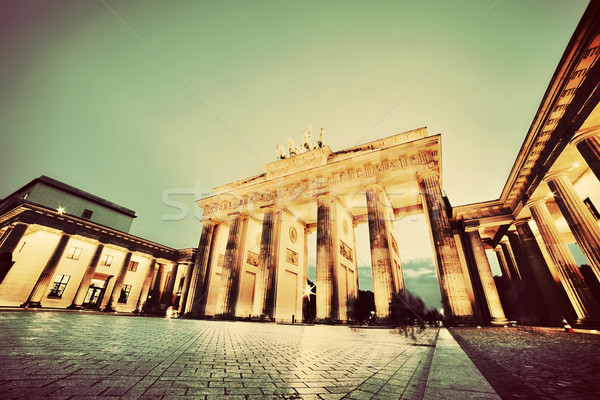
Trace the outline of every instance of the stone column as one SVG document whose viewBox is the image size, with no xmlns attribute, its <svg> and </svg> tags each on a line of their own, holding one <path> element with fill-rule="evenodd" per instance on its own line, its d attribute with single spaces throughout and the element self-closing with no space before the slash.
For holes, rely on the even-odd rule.
<svg viewBox="0 0 600 400">
<path fill-rule="evenodd" d="M 13 254 L 18 244 L 28 228 L 28 224 L 18 223 L 5 234 L 0 246 L 0 285 L 14 263 L 12 259 Z"/>
<path fill-rule="evenodd" d="M 390 252 L 390 243 L 388 243 L 388 234 L 384 211 L 385 203 L 383 198 L 384 194 L 381 188 L 375 187 L 371 187 L 366 190 L 366 194 L 371 255 L 375 310 L 378 317 L 383 318 L 389 317 L 391 313 L 390 307 L 394 291 L 392 265 L 392 258 Z"/>
<path fill-rule="evenodd" d="M 140 313 L 142 305 L 147 299 L 156 263 L 156 259 L 153 259 L 149 267 L 140 292 L 134 313 Z"/>
<path fill-rule="evenodd" d="M 490 323 L 493 325 L 505 325 L 508 321 L 505 316 L 496 287 L 493 276 L 478 229 L 474 227 L 466 227 L 465 233 L 471 249 L 476 266 L 479 279 L 481 284 L 491 320 Z"/>
<path fill-rule="evenodd" d="M 104 244 L 98 244 L 95 252 L 83 276 L 79 286 L 71 304 L 68 308 L 73 309 L 83 309 L 82 305 L 93 277 L 100 258 L 102 252 L 104 248 Z"/>
<path fill-rule="evenodd" d="M 187 262 L 179 263 L 179 271 L 182 271 L 182 273 L 178 280 L 175 281 L 173 292 L 173 306 L 175 310 L 177 310 L 179 316 L 183 316 L 182 310 L 184 306 L 184 302 L 186 299 L 187 291 L 189 287 L 188 281 L 189 277 L 189 272 L 191 268 L 191 263 Z"/>
<path fill-rule="evenodd" d="M 254 302 L 254 315 L 263 316 L 273 320 L 275 308 L 275 288 L 279 253 L 278 248 L 278 241 L 280 230 L 280 213 L 272 209 L 267 209 L 263 218 L 260 248 L 259 254 L 258 269 Z"/>
<path fill-rule="evenodd" d="M 223 286 L 219 293 L 217 306 L 220 311 L 219 314 L 226 316 L 234 317 L 236 308 L 239 291 L 240 272 L 247 226 L 247 216 L 237 214 L 233 220 L 230 229 L 223 263 L 222 276 Z"/>
<path fill-rule="evenodd" d="M 167 285 L 165 291 L 162 296 L 161 300 L 161 304 L 163 304 L 167 307 L 173 306 L 173 293 L 177 278 L 178 269 L 179 265 L 177 263 L 173 263 L 172 268 Z"/>
<path fill-rule="evenodd" d="M 510 273 L 508 269 L 507 263 L 502 246 L 500 244 L 495 248 L 493 249 L 494 253 L 495 253 L 498 260 L 498 263 L 502 273 L 502 277 L 506 283 L 507 285 L 510 281 Z"/>
<path fill-rule="evenodd" d="M 203 221 L 203 228 L 198 246 L 196 258 L 189 281 L 189 292 L 187 296 L 187 302 L 185 309 L 188 314 L 192 316 L 197 317 L 204 315 L 211 273 L 210 264 L 212 246 L 217 226 L 214 221 Z"/>
<path fill-rule="evenodd" d="M 41 302 L 43 296 L 45 295 L 49 285 L 56 271 L 58 265 L 70 238 L 69 234 L 63 234 L 60 239 L 52 255 L 46 264 L 26 302 L 21 305 L 23 307 L 27 306 L 30 308 L 37 308 L 42 307 Z"/>
<path fill-rule="evenodd" d="M 441 291 L 442 303 L 444 307 L 446 320 L 450 323 L 473 323 L 473 311 L 467 290 L 457 249 L 444 202 L 438 175 L 430 172 L 419 176 L 419 180 L 423 204 L 429 224 L 432 242 L 435 251 L 438 276 Z"/>
<path fill-rule="evenodd" d="M 576 192 L 573 186 L 564 173 L 550 173 L 544 178 L 553 194 L 559 208 L 576 240 L 591 266 L 598 280 L 600 280 L 600 228 L 595 218 L 582 200 Z"/>
<path fill-rule="evenodd" d="M 522 322 L 531 325 L 547 324 L 549 322 L 548 318 L 548 314 L 535 278 L 522 246 L 520 238 L 516 232 L 509 230 L 506 234 L 514 257 L 516 269 L 520 275 L 519 288 L 519 308 L 522 312 Z"/>
<path fill-rule="evenodd" d="M 545 307 L 549 320 L 553 323 L 560 322 L 561 316 L 567 314 L 567 309 L 560 299 L 561 296 L 559 288 L 554 280 L 536 239 L 529 225 L 529 219 L 518 219 L 514 222 L 523 250 L 524 254 L 527 259 L 528 265 L 535 280 Z"/>
<path fill-rule="evenodd" d="M 183 291 L 181 295 L 181 300 L 179 306 L 179 313 L 182 317 L 186 313 L 187 309 L 187 305 L 190 288 L 190 282 L 194 268 L 194 263 L 186 263 L 185 278 Z"/>
<path fill-rule="evenodd" d="M 103 311 L 108 312 L 112 312 L 116 311 L 113 305 L 116 297 L 120 296 L 120 294 L 123 284 L 128 268 L 131 259 L 132 253 L 131 251 L 128 251 L 126 255 L 118 275 L 117 276 L 114 286 L 106 306 Z"/>
<path fill-rule="evenodd" d="M 160 303 L 161 287 L 162 277 L 164 270 L 164 266 L 162 263 L 158 263 L 158 267 L 154 280 L 150 294 L 146 301 L 145 312 L 152 314 L 157 313 L 159 308 Z"/>
<path fill-rule="evenodd" d="M 596 177 L 600 180 L 600 138 L 598 134 L 600 131 L 600 126 L 597 126 L 590 129 L 586 129 L 576 132 L 576 134 L 570 143 L 576 147 Z"/>
<path fill-rule="evenodd" d="M 516 258 L 514 254 L 513 250 L 507 238 L 503 238 L 500 243 L 506 264 L 508 274 L 506 274 L 511 284 L 518 286 L 518 285 L 522 284 L 520 273 L 518 269 Z"/>
<path fill-rule="evenodd" d="M 583 323 L 590 321 L 596 321 L 600 316 L 600 307 L 591 292 L 579 270 L 575 261 L 566 244 L 561 237 L 559 232 L 546 206 L 542 200 L 529 203 L 530 210 L 547 249 L 556 267 L 562 283 L 574 309 L 578 318 L 578 322 Z"/>
<path fill-rule="evenodd" d="M 96 304 L 94 308 L 94 309 L 99 310 L 100 310 L 103 302 L 103 300 L 106 294 L 106 289 L 107 291 L 110 282 L 114 275 L 110 275 L 105 279 L 103 288 Z"/>
<path fill-rule="evenodd" d="M 338 296 L 335 292 L 336 287 L 334 271 L 332 227 L 331 214 L 331 200 L 328 194 L 317 197 L 317 254 L 316 299 L 316 318 L 322 320 L 327 319 L 336 320 L 336 310 L 334 306 L 334 299 Z"/>
<path fill-rule="evenodd" d="M 308 279 L 308 229 L 309 228 L 305 227 L 304 232 L 304 258 L 303 269 L 304 273 L 303 282 L 303 298 L 302 317 L 301 321 L 305 322 L 309 322 L 308 317 L 310 313 L 309 307 L 310 303 L 310 293 L 313 290 L 309 288 Z"/>
</svg>

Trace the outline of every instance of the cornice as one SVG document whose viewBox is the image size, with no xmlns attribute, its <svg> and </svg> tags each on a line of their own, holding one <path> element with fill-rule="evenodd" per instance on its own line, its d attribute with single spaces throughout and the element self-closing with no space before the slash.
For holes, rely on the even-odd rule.
<svg viewBox="0 0 600 400">
<path fill-rule="evenodd" d="M 600 56 L 600 2 L 592 1 L 588 7 L 570 40 L 555 71 L 512 167 L 499 199 L 490 203 L 498 202 L 501 208 L 510 210 L 511 215 L 527 202 L 556 159 L 564 149 L 596 105 L 600 100 L 600 65 L 597 61 Z M 455 207 L 460 211 L 476 212 L 479 207 L 489 207 L 490 201 Z"/>
</svg>

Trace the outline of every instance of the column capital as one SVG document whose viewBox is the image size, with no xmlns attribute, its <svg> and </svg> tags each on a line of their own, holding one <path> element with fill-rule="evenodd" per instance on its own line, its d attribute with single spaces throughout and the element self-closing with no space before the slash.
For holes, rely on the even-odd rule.
<svg viewBox="0 0 600 400">
<path fill-rule="evenodd" d="M 318 200 L 324 198 L 331 200 L 332 196 L 333 197 L 331 193 L 328 191 L 323 191 L 325 192 L 320 192 L 313 195 L 314 200 Z"/>
<path fill-rule="evenodd" d="M 201 222 L 204 225 L 210 225 L 214 226 L 218 224 L 218 222 L 214 219 L 211 217 L 207 217 L 209 218 L 203 218 Z"/>
<path fill-rule="evenodd" d="M 527 201 L 525 205 L 526 207 L 530 207 L 536 205 L 543 204 L 545 205 L 547 199 L 545 198 L 547 197 L 540 197 L 542 196 L 538 197 L 531 198 Z"/>
<path fill-rule="evenodd" d="M 582 129 L 575 132 L 575 134 L 569 143 L 575 146 L 582 141 L 589 138 L 597 136 L 600 134 L 600 125 L 596 125 L 591 127 Z"/>
<path fill-rule="evenodd" d="M 384 190 L 383 186 L 381 184 L 377 183 L 372 183 L 365 186 L 364 189 L 365 192 L 369 190 L 373 190 L 377 191 L 378 190 Z"/>
<path fill-rule="evenodd" d="M 503 244 L 506 245 L 510 245 L 508 238 L 505 236 L 501 238 L 499 242 L 499 245 Z"/>
<path fill-rule="evenodd" d="M 230 224 L 231 223 L 237 219 L 245 220 L 248 219 L 248 215 L 247 214 L 240 211 L 238 211 L 228 214 Z"/>
<path fill-rule="evenodd" d="M 497 246 L 493 248 L 493 251 L 497 253 L 500 252 L 502 252 L 502 247 L 499 245 L 497 245 Z"/>
<path fill-rule="evenodd" d="M 555 180 L 562 177 L 566 177 L 566 171 L 565 169 L 561 169 L 561 170 L 549 172 L 544 176 L 543 181 L 547 183 Z"/>
<path fill-rule="evenodd" d="M 471 232 L 478 231 L 480 226 L 480 225 L 478 221 L 466 221 L 468 222 L 464 222 L 464 228 L 465 232 Z"/>
<path fill-rule="evenodd" d="M 439 179 L 440 178 L 440 174 L 438 172 L 431 170 L 427 170 L 425 171 L 421 171 L 417 172 L 417 178 L 420 182 L 421 181 L 426 178 L 432 176 L 436 177 Z"/>
<path fill-rule="evenodd" d="M 525 225 L 526 224 L 528 225 L 531 218 L 518 218 L 520 219 L 516 219 L 512 222 L 514 222 L 515 226 Z"/>
</svg>

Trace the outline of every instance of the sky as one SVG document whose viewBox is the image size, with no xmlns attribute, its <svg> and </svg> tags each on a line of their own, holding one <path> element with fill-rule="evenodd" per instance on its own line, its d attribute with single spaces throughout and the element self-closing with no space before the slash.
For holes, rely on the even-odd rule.
<svg viewBox="0 0 600 400">
<path fill-rule="evenodd" d="M 130 233 L 176 248 L 197 247 L 201 226 L 195 200 L 211 194 L 214 187 L 263 172 L 263 165 L 276 159 L 275 145 L 292 137 L 299 144 L 304 127 L 325 128 L 325 142 L 335 151 L 423 126 L 442 137 L 443 187 L 453 205 L 497 199 L 557 64 L 588 2 L 579 0 L 566 1 L 334 1 L 322 2 L 162 1 L 0 0 L 0 197 L 4 197 L 40 175 L 46 175 L 137 211 Z M 421 217 L 396 224 L 403 229 L 399 242 L 407 282 L 435 281 L 428 234 Z M 365 231 L 359 226 L 357 258 L 370 262 Z"/>
</svg>

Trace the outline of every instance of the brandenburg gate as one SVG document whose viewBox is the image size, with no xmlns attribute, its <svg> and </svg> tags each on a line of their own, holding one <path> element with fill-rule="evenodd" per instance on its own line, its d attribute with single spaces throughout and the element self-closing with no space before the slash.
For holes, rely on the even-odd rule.
<svg viewBox="0 0 600 400">
<path fill-rule="evenodd" d="M 393 295 L 405 291 L 400 253 L 394 227 L 394 220 L 416 213 L 424 212 L 429 226 L 446 321 L 457 323 L 473 321 L 473 297 L 469 278 L 465 272 L 442 191 L 440 135 L 429 136 L 425 127 L 336 152 L 324 144 L 322 129 L 318 142 L 310 143 L 311 132 L 308 127 L 304 132 L 304 145 L 295 148 L 291 139 L 288 152 L 278 145 L 281 158 L 264 166 L 265 173 L 215 188 L 216 195 L 197 201 L 204 211 L 203 226 L 197 259 L 191 274 L 185 310 L 193 316 L 211 316 L 237 318 L 252 316 L 274 321 L 302 320 L 302 301 L 306 293 L 308 276 L 307 241 L 308 233 L 317 230 L 316 320 L 346 322 L 352 319 L 352 308 L 358 293 L 358 275 L 354 229 L 359 224 L 368 222 L 376 315 L 381 318 L 390 317 Z M 480 261 L 480 275 L 493 323 L 506 323 L 488 263 Z M 485 256 L 480 236 L 476 232 L 469 237 L 480 258 Z"/>
</svg>

